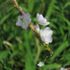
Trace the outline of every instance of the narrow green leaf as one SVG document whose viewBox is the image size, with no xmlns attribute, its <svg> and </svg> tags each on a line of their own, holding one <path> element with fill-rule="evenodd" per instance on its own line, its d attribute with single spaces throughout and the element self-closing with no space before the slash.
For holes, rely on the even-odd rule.
<svg viewBox="0 0 70 70">
<path fill-rule="evenodd" d="M 61 67 L 61 65 L 59 64 L 53 63 L 55 64 L 49 64 L 44 66 L 44 70 L 50 70 L 57 69 Z"/>
<path fill-rule="evenodd" d="M 25 47 L 26 51 L 25 58 L 25 70 L 35 70 L 34 61 L 33 56 L 31 52 L 30 46 L 29 46 L 28 33 L 26 33 L 24 34 L 25 40 Z"/>
<path fill-rule="evenodd" d="M 54 10 L 54 8 L 56 0 L 51 0 L 51 4 L 50 2 L 46 15 L 46 17 L 50 18 L 51 15 L 53 10 Z"/>
<path fill-rule="evenodd" d="M 29 12 L 32 12 L 34 6 L 35 0 L 28 0 L 28 8 Z"/>
<path fill-rule="evenodd" d="M 0 51 L 0 61 L 6 58 L 7 58 L 8 54 L 8 51 Z"/>
<path fill-rule="evenodd" d="M 52 60 L 50 61 L 54 61 L 54 60 L 58 55 L 59 57 L 59 55 L 62 51 L 68 47 L 68 41 L 66 41 L 62 43 L 55 51 L 53 55 L 50 59 Z"/>
</svg>

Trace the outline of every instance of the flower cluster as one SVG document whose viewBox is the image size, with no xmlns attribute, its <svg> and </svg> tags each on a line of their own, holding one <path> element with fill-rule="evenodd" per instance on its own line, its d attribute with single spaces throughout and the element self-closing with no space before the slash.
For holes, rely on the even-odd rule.
<svg viewBox="0 0 70 70">
<path fill-rule="evenodd" d="M 40 35 L 41 39 L 44 43 L 48 44 L 52 42 L 52 37 L 53 31 L 49 28 L 51 27 L 46 26 L 48 25 L 51 24 L 47 21 L 48 20 L 41 15 L 43 14 L 37 14 L 37 22 L 38 20 L 39 25 L 38 25 L 36 25 L 36 29 L 37 31 Z M 40 27 L 38 26 L 40 25 L 45 26 L 44 29 L 40 29 Z"/>
<path fill-rule="evenodd" d="M 46 18 L 44 18 L 42 14 L 37 13 L 36 19 L 37 19 L 38 24 L 34 26 L 36 31 L 37 32 L 38 32 L 42 41 L 46 44 L 48 44 L 52 42 L 52 37 L 53 31 L 49 28 L 51 27 L 46 26 L 50 24 Z M 16 25 L 22 27 L 23 29 L 27 29 L 30 23 L 31 23 L 31 19 L 29 14 L 23 14 L 25 15 L 18 16 L 18 22 L 17 20 Z M 44 27 L 43 29 L 40 29 L 40 26 L 39 25 L 45 26 Z"/>
</svg>

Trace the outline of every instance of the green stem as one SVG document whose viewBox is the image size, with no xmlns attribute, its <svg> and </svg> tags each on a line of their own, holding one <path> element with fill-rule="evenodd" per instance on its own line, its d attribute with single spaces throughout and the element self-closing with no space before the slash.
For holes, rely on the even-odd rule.
<svg viewBox="0 0 70 70">
<path fill-rule="evenodd" d="M 40 48 L 38 39 L 36 37 L 36 40 L 37 52 L 35 60 L 35 62 L 36 64 L 38 60 L 41 52 L 41 48 Z"/>
</svg>

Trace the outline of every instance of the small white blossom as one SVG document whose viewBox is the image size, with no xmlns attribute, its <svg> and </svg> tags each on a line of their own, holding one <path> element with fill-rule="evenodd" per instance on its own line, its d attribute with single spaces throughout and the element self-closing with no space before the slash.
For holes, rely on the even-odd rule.
<svg viewBox="0 0 70 70">
<path fill-rule="evenodd" d="M 60 70 L 64 70 L 63 66 Z"/>
<path fill-rule="evenodd" d="M 29 14 L 26 14 L 18 16 L 18 21 L 17 19 L 16 25 L 22 27 L 23 29 L 27 29 L 29 24 L 30 24 L 31 20 L 30 15 Z"/>
<path fill-rule="evenodd" d="M 52 37 L 53 31 L 48 27 L 45 28 L 40 30 L 40 35 L 41 39 L 44 43 L 48 44 L 52 42 Z"/>
<path fill-rule="evenodd" d="M 68 70 L 66 69 L 62 67 L 60 70 Z"/>
<path fill-rule="evenodd" d="M 40 28 L 38 24 L 36 25 L 35 26 L 35 30 L 39 33 L 40 32 Z"/>
<path fill-rule="evenodd" d="M 41 26 L 42 25 L 45 26 L 49 24 L 49 23 L 46 18 L 44 18 L 42 14 L 37 13 L 37 20 Z"/>
<path fill-rule="evenodd" d="M 40 61 L 37 65 L 40 67 L 43 67 L 44 66 L 44 62 Z"/>
</svg>

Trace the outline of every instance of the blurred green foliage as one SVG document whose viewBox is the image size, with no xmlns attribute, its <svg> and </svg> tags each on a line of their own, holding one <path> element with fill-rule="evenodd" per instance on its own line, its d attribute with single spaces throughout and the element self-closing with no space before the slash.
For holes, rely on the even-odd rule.
<svg viewBox="0 0 70 70">
<path fill-rule="evenodd" d="M 14 6 L 12 0 L 0 0 L 0 70 L 50 70 L 48 69 L 53 70 L 60 70 L 58 69 L 62 66 L 66 66 L 64 65 L 70 64 L 70 0 L 17 0 L 19 4 L 23 9 L 26 12 L 30 13 L 32 18 L 32 21 L 35 22 L 35 18 L 37 13 L 42 13 L 50 22 L 50 26 L 54 33 L 53 36 L 53 41 L 49 46 L 52 50 L 53 51 L 53 55 L 51 56 L 50 52 L 46 51 L 48 50 L 45 51 L 45 48 L 42 52 L 38 52 L 39 53 L 41 54 L 39 56 L 37 53 L 37 49 L 38 51 L 43 48 L 44 45 L 38 40 L 37 39 L 34 33 L 30 30 L 26 31 L 16 26 L 16 24 L 17 18 L 20 13 L 19 12 Z M 39 58 L 36 60 L 41 61 L 45 61 L 45 63 L 46 65 L 42 68 L 37 67 L 35 63 L 35 58 Z M 44 52 L 46 53 L 43 53 Z"/>
</svg>

